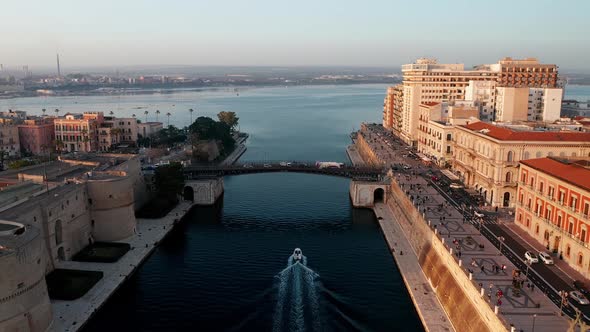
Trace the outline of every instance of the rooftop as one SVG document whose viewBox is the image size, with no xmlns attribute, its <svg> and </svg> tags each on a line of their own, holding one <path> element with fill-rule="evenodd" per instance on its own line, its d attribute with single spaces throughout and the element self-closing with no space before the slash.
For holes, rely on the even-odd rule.
<svg viewBox="0 0 590 332">
<path fill-rule="evenodd" d="M 550 158 L 544 158 L 532 159 L 521 161 L 521 163 L 532 168 L 540 171 L 578 187 L 590 191 L 590 162 L 586 160 L 571 160 L 554 158 L 548 157 Z"/>
<path fill-rule="evenodd" d="M 504 141 L 556 141 L 579 142 L 586 142 L 590 144 L 590 133 L 577 132 L 571 131 L 561 132 L 527 131 L 518 131 L 484 122 L 476 122 L 469 124 L 461 126 L 475 132 L 479 132 L 493 138 Z"/>
</svg>

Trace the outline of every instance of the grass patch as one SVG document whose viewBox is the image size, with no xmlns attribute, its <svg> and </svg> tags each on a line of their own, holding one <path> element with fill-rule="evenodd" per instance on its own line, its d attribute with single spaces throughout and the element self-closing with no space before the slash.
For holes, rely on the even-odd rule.
<svg viewBox="0 0 590 332">
<path fill-rule="evenodd" d="M 89 245 L 82 250 L 71 259 L 75 261 L 91 262 L 95 262 L 112 263 L 117 261 L 126 253 L 130 250 L 130 245 L 126 243 L 102 242 L 96 242 Z"/>
<path fill-rule="evenodd" d="M 139 218 L 154 219 L 161 218 L 167 215 L 178 203 L 178 199 L 174 198 L 159 197 L 155 197 L 146 204 L 138 211 L 136 213 L 136 217 Z"/>
<path fill-rule="evenodd" d="M 88 292 L 103 276 L 103 272 L 99 271 L 69 270 L 71 269 L 57 269 L 46 275 L 46 280 L 48 289 L 49 297 L 53 299 L 66 300 L 74 300 L 79 298 Z"/>
</svg>

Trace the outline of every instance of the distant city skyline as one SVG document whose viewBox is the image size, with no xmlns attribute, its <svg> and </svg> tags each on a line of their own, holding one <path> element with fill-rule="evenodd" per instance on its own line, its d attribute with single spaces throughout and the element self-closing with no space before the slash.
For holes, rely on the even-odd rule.
<svg viewBox="0 0 590 332">
<path fill-rule="evenodd" d="M 555 63 L 564 69 L 590 70 L 586 60 L 590 55 L 590 47 L 586 34 L 590 27 L 586 16 L 590 8 L 590 3 L 583 1 L 571 1 L 566 4 L 547 0 L 535 1 L 497 1 L 492 4 L 466 1 L 423 1 L 418 4 L 383 0 L 350 3 L 329 0 L 318 2 L 307 0 L 286 3 L 266 0 L 244 1 L 231 0 L 221 2 L 207 1 L 107 0 L 90 3 L 64 0 L 19 2 L 11 0 L 2 5 L 3 18 L 0 23 L 3 34 L 0 61 L 7 69 L 28 65 L 32 71 L 56 69 L 56 53 L 60 54 L 62 72 L 67 73 L 70 68 L 172 65 L 223 66 L 350 66 L 395 67 L 421 57 L 433 57 L 444 63 L 464 63 L 468 66 L 484 63 L 493 63 L 506 55 L 516 58 L 535 57 L 546 63 Z"/>
</svg>

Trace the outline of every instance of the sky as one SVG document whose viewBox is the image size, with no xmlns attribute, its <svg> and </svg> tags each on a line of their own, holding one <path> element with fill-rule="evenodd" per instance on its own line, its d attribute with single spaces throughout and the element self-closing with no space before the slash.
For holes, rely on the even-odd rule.
<svg viewBox="0 0 590 332">
<path fill-rule="evenodd" d="M 27 65 L 33 69 L 55 66 L 56 53 L 60 54 L 62 68 L 67 71 L 67 67 L 109 67 L 155 65 L 288 66 L 349 66 L 396 67 L 424 56 L 437 58 L 441 62 L 471 65 L 495 62 L 505 56 L 539 58 L 542 62 L 559 64 L 560 68 L 589 70 L 590 48 L 590 0 L 573 1 L 525 0 L 466 1 L 328 0 L 117 0 L 0 0 L 0 63 L 8 67 Z"/>
</svg>

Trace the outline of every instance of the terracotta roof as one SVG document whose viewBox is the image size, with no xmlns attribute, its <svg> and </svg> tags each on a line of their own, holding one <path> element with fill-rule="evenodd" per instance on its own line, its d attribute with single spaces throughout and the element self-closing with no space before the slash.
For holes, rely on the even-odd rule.
<svg viewBox="0 0 590 332">
<path fill-rule="evenodd" d="M 582 161 L 578 162 L 572 161 L 561 161 L 555 158 L 540 158 L 536 159 L 532 159 L 520 161 L 523 164 L 571 184 L 584 189 L 590 191 L 590 168 L 584 167 L 584 165 L 589 163 Z"/>
<path fill-rule="evenodd" d="M 517 131 L 483 122 L 475 122 L 470 124 L 461 126 L 472 131 L 479 131 L 486 129 L 485 135 L 499 140 L 508 141 L 558 141 L 581 142 L 586 142 L 590 144 L 590 133 L 576 132 L 565 132 L 561 131 L 557 132 L 549 131 Z"/>
<path fill-rule="evenodd" d="M 421 104 L 421 105 L 430 106 L 434 106 L 440 104 L 439 102 L 424 102 L 422 103 Z"/>
</svg>

